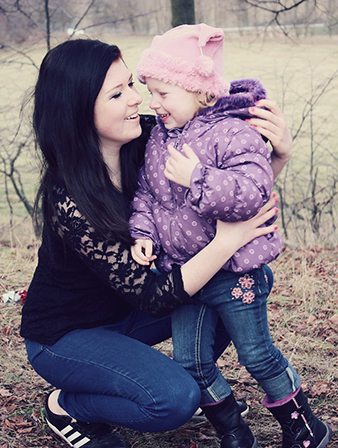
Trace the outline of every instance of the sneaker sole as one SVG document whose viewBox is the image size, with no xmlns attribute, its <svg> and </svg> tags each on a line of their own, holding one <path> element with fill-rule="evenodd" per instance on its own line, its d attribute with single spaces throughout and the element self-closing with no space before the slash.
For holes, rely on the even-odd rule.
<svg viewBox="0 0 338 448">
<path fill-rule="evenodd" d="M 243 417 L 246 416 L 249 412 L 249 406 L 247 406 L 245 410 L 241 412 L 241 416 Z"/>
<path fill-rule="evenodd" d="M 66 442 L 72 447 L 76 448 L 80 448 L 87 443 L 91 440 L 85 436 L 82 437 L 82 439 L 73 444 L 71 442 L 60 430 L 50 423 L 50 422 L 46 417 L 46 421 L 48 425 L 52 431 Z M 76 432 L 69 436 L 75 439 L 81 436 L 81 434 L 77 432 Z M 73 429 L 72 427 L 69 427 L 70 428 L 66 433 Z M 62 431 L 65 431 L 68 427 L 67 427 Z"/>
</svg>

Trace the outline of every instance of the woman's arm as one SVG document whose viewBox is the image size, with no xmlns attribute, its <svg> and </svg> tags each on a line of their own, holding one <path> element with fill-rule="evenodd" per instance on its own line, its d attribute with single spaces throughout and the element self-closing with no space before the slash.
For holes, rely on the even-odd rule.
<svg viewBox="0 0 338 448">
<path fill-rule="evenodd" d="M 246 120 L 252 125 L 264 136 L 269 140 L 273 148 L 271 155 L 271 166 L 276 179 L 286 164 L 292 156 L 292 137 L 286 123 L 284 115 L 274 101 L 266 99 L 257 102 L 255 107 L 249 108 L 249 112 L 256 117 Z"/>
<path fill-rule="evenodd" d="M 207 246 L 181 267 L 181 271 L 185 290 L 189 295 L 193 295 L 203 287 L 234 254 L 240 248 L 255 238 L 272 232 L 277 229 L 277 225 L 271 225 L 267 227 L 259 227 L 277 214 L 276 206 L 277 200 L 274 193 L 268 202 L 256 216 L 247 221 L 233 223 L 217 221 L 217 232 L 215 237 Z"/>
<path fill-rule="evenodd" d="M 272 226 L 260 228 L 258 227 L 271 218 L 276 213 L 274 197 L 268 204 L 273 210 L 267 211 L 266 205 L 257 216 L 246 222 L 232 223 L 219 223 L 215 239 L 192 259 L 180 268 L 176 266 L 169 274 L 157 275 L 147 267 L 141 266 L 133 261 L 129 250 L 119 241 L 107 243 L 99 236 L 79 210 L 74 202 L 64 190 L 56 190 L 55 195 L 57 216 L 55 216 L 54 229 L 62 239 L 68 248 L 78 254 L 80 263 L 82 262 L 96 275 L 97 281 L 107 285 L 122 299 L 126 300 L 134 307 L 149 315 L 160 317 L 168 314 L 180 305 L 194 303 L 194 299 L 190 297 L 199 291 L 237 250 L 251 240 L 261 235 L 273 232 L 276 227 Z"/>
</svg>

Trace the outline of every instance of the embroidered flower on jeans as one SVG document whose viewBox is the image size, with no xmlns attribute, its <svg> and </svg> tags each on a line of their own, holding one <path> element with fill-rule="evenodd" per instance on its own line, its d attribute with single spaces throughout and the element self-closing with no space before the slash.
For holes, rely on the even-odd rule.
<svg viewBox="0 0 338 448">
<path fill-rule="evenodd" d="M 243 275 L 245 276 L 239 278 L 239 280 L 238 280 L 240 284 L 243 289 L 251 289 L 251 288 L 254 284 L 254 280 L 247 274 Z"/>
<path fill-rule="evenodd" d="M 292 419 L 298 419 L 299 415 L 300 414 L 296 411 L 294 411 L 293 413 L 292 411 L 291 418 Z"/>
<path fill-rule="evenodd" d="M 242 288 L 237 287 L 232 290 L 232 294 L 236 299 L 240 298 L 243 294 L 242 290 L 240 289 Z"/>
<path fill-rule="evenodd" d="M 255 295 L 252 291 L 248 291 L 244 293 L 242 301 L 244 303 L 249 304 L 253 302 Z"/>
</svg>

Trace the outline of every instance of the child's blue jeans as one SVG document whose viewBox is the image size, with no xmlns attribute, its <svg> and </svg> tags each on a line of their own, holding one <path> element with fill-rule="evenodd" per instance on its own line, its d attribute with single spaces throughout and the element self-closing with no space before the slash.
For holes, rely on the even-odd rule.
<svg viewBox="0 0 338 448">
<path fill-rule="evenodd" d="M 236 348 L 239 361 L 258 382 L 271 399 L 275 401 L 283 399 L 296 390 L 300 385 L 300 378 L 288 361 L 274 345 L 269 332 L 267 313 L 267 298 L 272 286 L 272 273 L 268 265 L 245 274 L 239 274 L 223 271 L 218 272 L 201 291 L 202 304 L 181 307 L 172 313 L 172 326 L 174 353 L 174 359 L 189 372 L 199 385 L 201 392 L 201 406 L 220 401 L 231 393 L 231 387 L 215 365 L 214 351 L 215 331 L 219 316 Z"/>
</svg>

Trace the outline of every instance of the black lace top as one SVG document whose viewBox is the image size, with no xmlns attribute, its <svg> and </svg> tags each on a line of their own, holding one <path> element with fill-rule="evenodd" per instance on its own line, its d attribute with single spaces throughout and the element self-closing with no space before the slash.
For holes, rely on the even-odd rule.
<svg viewBox="0 0 338 448">
<path fill-rule="evenodd" d="M 136 308 L 149 315 L 160 317 L 168 314 L 180 305 L 195 302 L 184 290 L 180 269 L 176 267 L 171 273 L 159 276 L 155 274 L 148 268 L 143 267 L 134 262 L 128 249 L 119 242 L 107 244 L 97 234 L 64 189 L 57 187 L 54 191 L 54 202 L 57 215 L 54 220 L 52 236 L 48 239 L 45 231 L 39 253 L 39 262 L 29 289 L 23 310 L 21 334 L 24 338 L 32 339 L 44 344 L 52 344 L 68 332 L 80 328 L 89 328 L 117 322 L 123 319 L 131 312 L 132 308 Z"/>
</svg>

